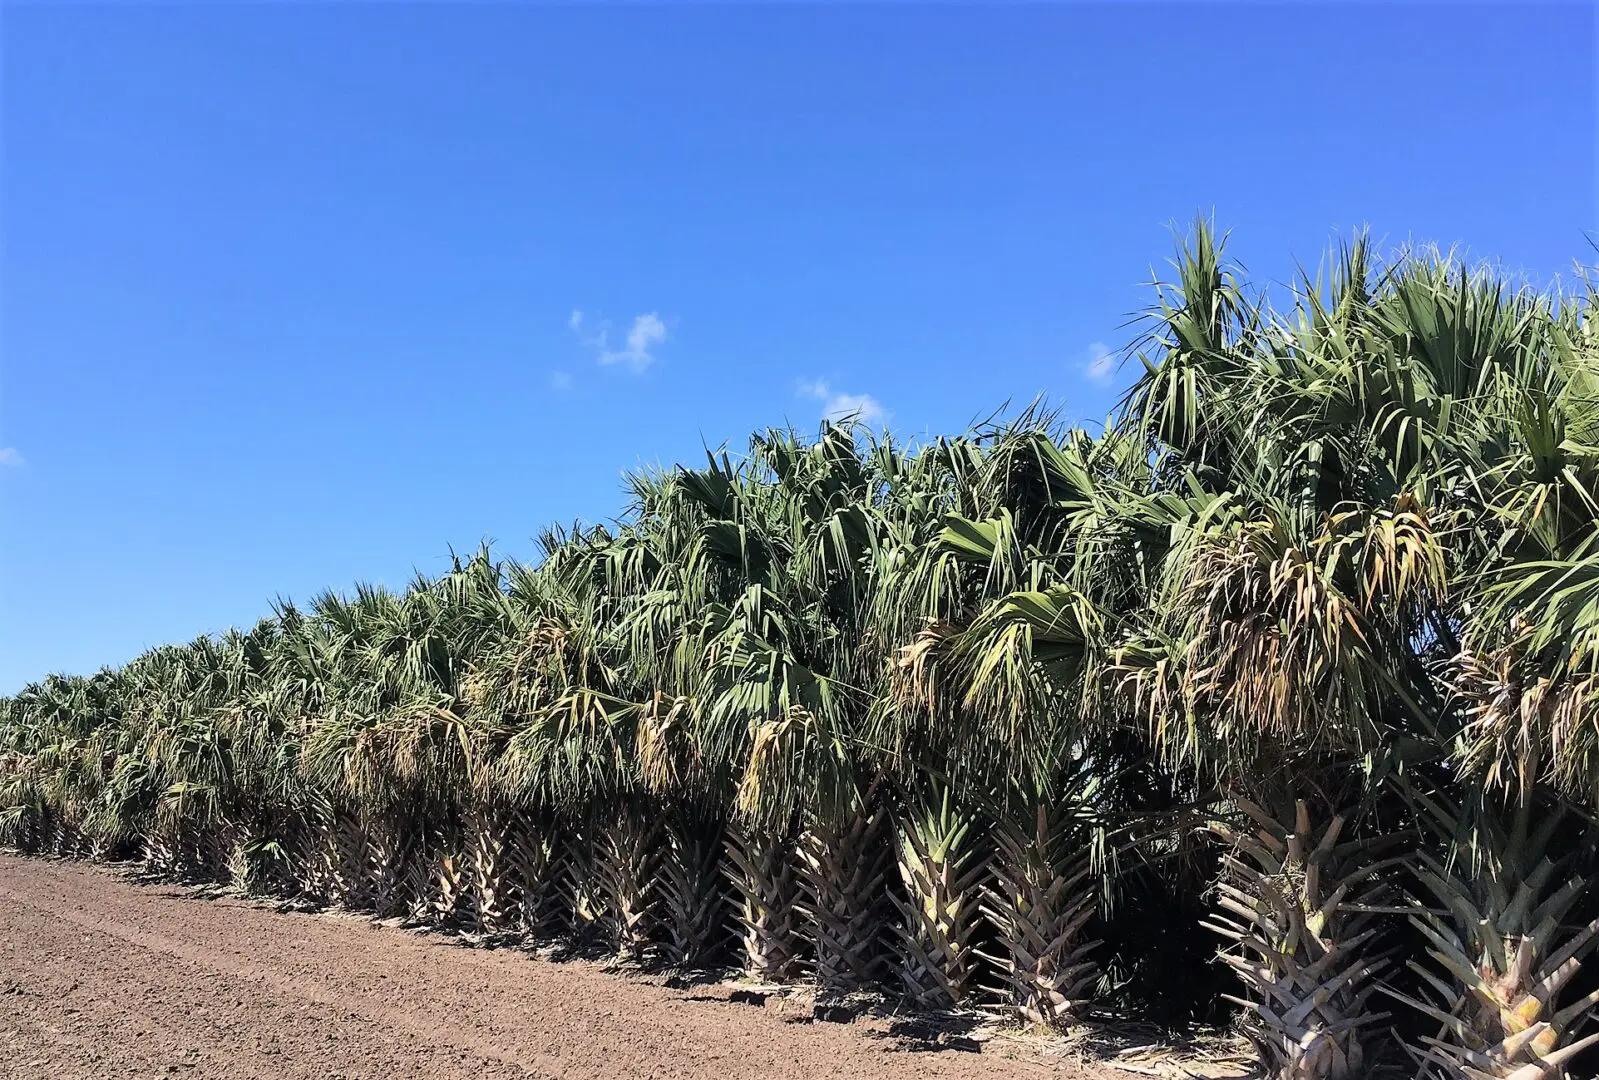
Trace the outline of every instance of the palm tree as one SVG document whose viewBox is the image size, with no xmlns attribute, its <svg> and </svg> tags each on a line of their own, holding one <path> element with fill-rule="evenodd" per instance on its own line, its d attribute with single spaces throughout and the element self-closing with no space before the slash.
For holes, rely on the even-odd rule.
<svg viewBox="0 0 1599 1080">
<path fill-rule="evenodd" d="M 1564 1077 L 1567 1066 L 1590 1046 L 1599 1045 L 1599 1031 L 1592 1031 L 1599 991 L 1572 993 L 1585 961 L 1599 949 L 1599 918 L 1581 922 L 1584 900 L 1591 891 L 1599 831 L 1572 827 L 1563 809 L 1545 797 L 1534 803 L 1487 796 L 1456 803 L 1448 793 L 1413 788 L 1420 816 L 1437 838 L 1437 850 L 1419 853 L 1413 918 L 1427 942 L 1427 961 L 1409 962 L 1424 984 L 1417 997 L 1396 991 L 1393 995 L 1440 1025 L 1436 1035 L 1424 1035 L 1414 1053 L 1427 1077 Z"/>
<path fill-rule="evenodd" d="M 1365 1031 L 1382 1018 L 1370 1004 L 1382 966 L 1366 910 L 1382 894 L 1382 837 L 1343 837 L 1360 797 L 1342 779 L 1350 761 L 1393 738 L 1393 721 L 1427 700 L 1426 658 L 1414 646 L 1435 636 L 1446 577 L 1444 553 L 1419 495 L 1418 460 L 1407 437 L 1391 442 L 1395 412 L 1377 397 L 1394 357 L 1377 324 L 1364 242 L 1344 250 L 1326 287 L 1306 281 L 1296 294 L 1296 310 L 1285 318 L 1245 296 L 1212 233 L 1202 224 L 1178 261 L 1179 283 L 1151 311 L 1142 378 L 1128 394 L 1126 417 L 1157 454 L 1156 480 L 1186 499 L 1159 504 L 1171 514 L 1171 542 L 1161 556 L 1158 600 L 1131 622 L 1117 663 L 1159 746 L 1214 773 L 1250 832 L 1222 821 L 1212 826 L 1227 845 L 1216 929 L 1234 945 L 1223 956 L 1253 993 L 1248 1031 L 1276 1076 L 1291 1079 L 1365 1075 Z"/>
</svg>

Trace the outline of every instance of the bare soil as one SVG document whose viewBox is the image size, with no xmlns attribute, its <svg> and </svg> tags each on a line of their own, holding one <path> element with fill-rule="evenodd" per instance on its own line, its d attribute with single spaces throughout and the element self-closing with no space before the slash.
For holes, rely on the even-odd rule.
<svg viewBox="0 0 1599 1080">
<path fill-rule="evenodd" d="M 910 1077 L 997 1078 L 1046 1075 L 1077 1080 L 1128 1079 L 1125 1071 L 1087 1071 L 1027 1039 L 971 1040 L 885 1017 L 860 1017 L 849 1023 L 816 1021 L 808 1002 L 773 993 L 760 1004 L 734 1002 L 735 987 L 720 984 L 679 988 L 584 961 L 551 962 L 511 949 L 470 948 L 350 915 L 283 912 L 239 898 L 204 899 L 185 887 L 137 884 L 108 868 L 0 855 L 0 1077 L 112 1080 L 155 1077 L 344 1080 L 556 1078 L 733 1078 Z"/>
</svg>

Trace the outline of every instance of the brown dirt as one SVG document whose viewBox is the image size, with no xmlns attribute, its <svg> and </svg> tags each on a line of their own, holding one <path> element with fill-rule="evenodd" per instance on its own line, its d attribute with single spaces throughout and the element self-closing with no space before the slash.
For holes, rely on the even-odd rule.
<svg viewBox="0 0 1599 1080">
<path fill-rule="evenodd" d="M 775 994 L 759 1007 L 729 1002 L 730 986 L 676 989 L 580 961 L 550 962 L 512 950 L 469 949 L 353 916 L 280 912 L 236 898 L 202 899 L 182 888 L 134 884 L 106 868 L 0 855 L 0 1076 L 22 1078 L 184 1077 L 337 1080 L 560 1078 L 733 1078 L 910 1077 L 995 1078 L 1045 1075 L 1082 1080 L 1128 1074 L 1085 1072 L 1029 1042 L 1002 1038 L 949 1050 L 884 1018 L 862 1018 L 847 1024 L 812 1021 L 809 1008 Z"/>
</svg>

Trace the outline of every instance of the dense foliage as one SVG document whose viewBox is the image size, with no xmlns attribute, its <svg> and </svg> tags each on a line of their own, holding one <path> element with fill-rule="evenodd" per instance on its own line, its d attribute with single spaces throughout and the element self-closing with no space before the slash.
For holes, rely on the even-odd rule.
<svg viewBox="0 0 1599 1080">
<path fill-rule="evenodd" d="M 629 954 L 687 965 L 734 960 L 762 981 L 814 978 L 827 992 L 886 985 L 927 1007 L 1002 1006 L 1035 1023 L 1071 1025 L 1095 1009 L 1156 1011 L 1183 986 L 1224 989 L 1276 1077 L 1365 1077 L 1385 1060 L 1433 1077 L 1566 1077 L 1597 1040 L 1599 914 L 1593 812 L 1599 805 L 1599 337 L 1590 290 L 1531 292 L 1432 251 L 1377 263 L 1357 239 L 1275 307 L 1248 291 L 1204 226 L 1175 259 L 1130 356 L 1143 370 L 1102 434 L 1064 427 L 1041 410 L 911 448 L 848 424 L 756 435 L 746 455 L 634 478 L 621 524 L 550 532 L 534 566 L 478 554 L 399 592 L 368 586 L 278 610 L 251 630 L 160 648 L 92 677 L 50 676 L 0 704 L 0 839 L 29 851 L 144 858 L 155 872 L 230 878 L 246 888 L 533 937 L 591 933 Z M 1223 969 L 1186 940 L 1221 942 Z"/>
</svg>

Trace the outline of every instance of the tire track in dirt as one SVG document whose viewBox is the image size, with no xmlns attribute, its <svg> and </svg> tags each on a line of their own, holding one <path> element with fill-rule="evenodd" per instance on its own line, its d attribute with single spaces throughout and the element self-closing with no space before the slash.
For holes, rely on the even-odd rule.
<svg viewBox="0 0 1599 1080">
<path fill-rule="evenodd" d="M 271 912 L 255 905 L 231 900 L 198 900 L 170 886 L 120 889 L 95 896 L 93 907 L 10 895 L 51 911 L 57 917 L 224 975 L 252 979 L 277 992 L 343 1012 L 485 1058 L 565 1076 L 560 1059 L 536 1050 L 509 1056 L 497 1050 L 495 1044 L 426 1018 L 439 1007 L 426 993 L 427 978 L 437 970 L 442 942 L 378 926 L 360 916 Z M 237 910 L 261 917 L 273 946 L 304 945 L 314 951 L 330 944 L 348 948 L 351 937 L 380 936 L 383 947 L 364 969 L 319 969 L 314 963 L 291 967 L 260 962 L 264 942 L 230 921 L 221 935 L 206 921 L 185 921 L 187 942 L 121 920 L 147 921 L 151 899 L 172 906 L 180 916 L 214 908 Z M 527 965 L 533 961 L 515 954 L 449 948 L 452 966 Z M 413 1009 L 396 1008 L 387 1003 L 398 997 L 416 997 Z M 71 873 L 79 868 L 45 864 Z M 492 978 L 482 986 L 492 996 Z"/>
<path fill-rule="evenodd" d="M 41 915 L 38 906 L 8 894 L 4 920 L 6 948 L 3 955 L 7 1009 L 0 1009 L 10 1042 L 17 1051 L 0 1063 L 0 1075 L 97 1076 L 163 1074 L 168 1066 L 187 1069 L 215 1064 L 208 1048 L 223 1040 L 194 1003 L 215 992 L 213 988 L 165 987 L 164 1006 L 184 1005 L 184 1024 L 160 1020 L 141 1007 L 154 989 L 141 977 L 151 959 L 99 932 L 70 932 L 74 925 Z M 229 1075 L 251 1080 L 269 1080 L 286 1075 L 282 1066 L 246 1047 L 231 1047 L 226 1065 Z M 30 970 L 29 959 L 16 956 L 20 944 L 42 961 L 43 970 Z M 30 1056 L 21 1048 L 30 1047 L 44 1056 Z"/>
<path fill-rule="evenodd" d="M 398 1076 L 551 1075 L 488 1068 L 501 1062 L 456 1060 L 470 1057 L 452 1047 L 449 1061 L 438 1061 L 437 1046 L 418 1047 L 417 1040 L 374 1031 L 372 1020 L 339 1004 L 295 994 L 283 999 L 284 980 L 241 977 L 203 959 L 204 954 L 169 939 L 108 920 L 98 924 L 49 903 L 4 888 L 6 935 L 47 951 L 51 968 L 34 976 L 45 984 L 33 997 L 42 1005 L 17 1034 L 35 1044 L 49 1043 L 65 1060 L 37 1076 L 191 1075 L 263 1080 L 291 1077 L 310 1079 L 334 1075 L 324 1064 L 328 1043 L 348 1043 L 378 1035 L 385 1049 L 410 1046 L 410 1060 L 394 1060 L 389 1074 Z M 96 1067 L 78 1074 L 67 1070 L 70 1062 Z M 0 1064 L 0 1076 L 30 1064 Z M 75 993 L 82 986 L 93 987 L 93 1001 Z M 86 967 L 74 953 L 89 954 L 96 962 Z"/>
<path fill-rule="evenodd" d="M 222 978 L 256 983 L 284 996 L 297 999 L 417 1038 L 492 1062 L 533 1071 L 531 1075 L 561 1077 L 559 1060 L 545 1054 L 508 1056 L 486 1042 L 424 1020 L 402 1009 L 387 1008 L 368 1000 L 356 1009 L 335 993 L 319 990 L 305 981 L 280 974 L 265 966 L 225 953 L 184 943 L 180 940 L 127 923 L 92 915 L 52 901 L 26 896 L 0 886 L 0 898 L 32 907 L 90 932 L 123 941 L 145 951 L 165 955 Z M 267 1077 L 281 1076 L 281 1070 L 260 1074 Z"/>
<path fill-rule="evenodd" d="M 1087 1080 L 1088 1074 L 993 1053 L 902 1053 L 882 1020 L 843 1025 L 801 1023 L 802 1016 L 726 1003 L 724 990 L 674 991 L 577 962 L 554 964 L 513 951 L 458 948 L 354 916 L 283 913 L 236 899 L 201 900 L 170 886 L 134 885 L 97 866 L 0 857 L 0 1076 L 116 1080 L 162 1076 L 328 1080 L 480 1080 L 656 1077 L 686 1080 L 795 1080 L 825 1077 L 947 1077 L 955 1080 L 1046 1074 Z"/>
</svg>

